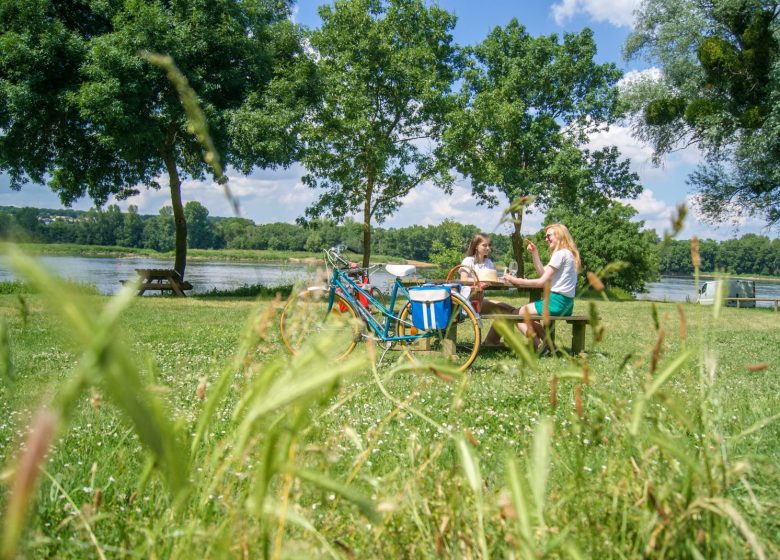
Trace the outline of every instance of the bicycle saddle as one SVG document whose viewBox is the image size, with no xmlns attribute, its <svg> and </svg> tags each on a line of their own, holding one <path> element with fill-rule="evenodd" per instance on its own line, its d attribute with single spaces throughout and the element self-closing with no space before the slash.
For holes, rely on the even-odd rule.
<svg viewBox="0 0 780 560">
<path fill-rule="evenodd" d="M 388 273 L 394 276 L 399 277 L 405 277 L 415 273 L 416 271 L 416 265 L 387 264 L 385 267 Z"/>
</svg>

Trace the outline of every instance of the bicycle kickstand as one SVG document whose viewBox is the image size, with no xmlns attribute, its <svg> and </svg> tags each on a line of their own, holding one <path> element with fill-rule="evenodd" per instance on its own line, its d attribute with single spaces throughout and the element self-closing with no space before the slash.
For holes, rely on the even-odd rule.
<svg viewBox="0 0 780 560">
<path fill-rule="evenodd" d="M 389 341 L 385 342 L 385 347 L 378 361 L 378 366 L 381 365 L 384 358 L 387 352 L 389 351 L 393 344 L 393 342 Z"/>
</svg>

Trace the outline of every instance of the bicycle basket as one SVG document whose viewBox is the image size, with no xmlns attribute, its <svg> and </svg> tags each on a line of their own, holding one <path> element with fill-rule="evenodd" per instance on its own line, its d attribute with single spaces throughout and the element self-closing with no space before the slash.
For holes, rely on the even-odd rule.
<svg viewBox="0 0 780 560">
<path fill-rule="evenodd" d="M 444 329 L 449 322 L 452 311 L 450 288 L 439 286 L 420 286 L 409 289 L 409 297 L 412 313 L 412 322 L 416 329 L 431 330 Z"/>
</svg>

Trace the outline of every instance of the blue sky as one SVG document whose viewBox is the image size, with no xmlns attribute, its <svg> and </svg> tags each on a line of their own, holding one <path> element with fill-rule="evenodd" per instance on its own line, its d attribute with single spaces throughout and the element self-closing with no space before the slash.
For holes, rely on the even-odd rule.
<svg viewBox="0 0 780 560">
<path fill-rule="evenodd" d="M 598 62 L 615 62 L 626 74 L 652 70 L 645 61 L 623 61 L 620 49 L 631 29 L 634 10 L 641 0 L 437 0 L 439 6 L 455 14 L 458 20 L 454 33 L 455 41 L 462 45 L 479 43 L 493 27 L 506 25 L 514 16 L 534 35 L 561 34 L 568 31 L 579 32 L 586 26 L 593 30 L 598 47 Z M 672 154 L 657 168 L 650 163 L 651 150 L 634 140 L 626 128 L 614 125 L 610 130 L 591 139 L 592 146 L 617 145 L 625 157 L 629 157 L 645 188 L 638 200 L 628 202 L 638 209 L 638 218 L 660 233 L 669 228 L 671 212 L 679 203 L 688 200 L 691 194 L 685 179 L 701 158 L 695 148 Z M 296 165 L 288 169 L 275 171 L 257 170 L 247 177 L 230 173 L 230 188 L 240 201 L 241 215 L 260 223 L 295 220 L 316 197 L 316 192 L 304 186 L 300 180 L 305 171 Z M 436 224 L 447 218 L 476 225 L 485 230 L 506 233 L 505 226 L 497 226 L 501 210 L 479 206 L 471 195 L 468 180 L 459 179 L 451 196 L 444 195 L 431 185 L 423 185 L 409 195 L 400 211 L 386 221 L 383 227 L 400 227 L 415 224 Z M 27 184 L 21 192 L 10 191 L 7 176 L 0 175 L 0 205 L 57 208 L 62 207 L 55 195 L 44 186 Z M 697 221 L 695 212 L 690 212 L 682 238 L 695 234 L 716 239 L 724 239 L 751 232 L 778 236 L 762 229 L 762 223 L 749 220 L 714 227 Z M 184 181 L 183 201 L 198 200 L 209 208 L 211 215 L 232 216 L 231 206 L 223 196 L 221 187 L 210 182 Z M 119 204 L 123 209 L 134 203 L 143 214 L 157 213 L 160 207 L 169 203 L 168 191 L 164 187 L 159 191 L 142 190 L 140 195 Z M 317 7 L 325 2 L 318 0 L 300 0 L 295 9 L 294 20 L 311 28 L 320 24 Z M 532 233 L 541 223 L 543 216 L 533 215 L 525 221 L 524 229 Z M 86 199 L 74 204 L 75 208 L 88 209 L 92 204 Z"/>
</svg>

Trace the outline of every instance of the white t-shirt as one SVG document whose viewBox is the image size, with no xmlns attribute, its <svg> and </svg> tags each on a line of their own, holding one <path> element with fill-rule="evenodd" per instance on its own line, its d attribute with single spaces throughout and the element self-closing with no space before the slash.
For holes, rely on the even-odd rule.
<svg viewBox="0 0 780 560">
<path fill-rule="evenodd" d="M 490 258 L 486 258 L 482 263 L 475 263 L 475 257 L 471 256 L 466 256 L 460 265 L 471 267 L 474 271 L 487 270 L 494 270 L 495 266 Z M 463 286 L 461 289 L 461 294 L 466 298 L 470 297 L 471 290 L 471 286 Z M 464 269 L 465 272 L 471 272 Z"/>
<path fill-rule="evenodd" d="M 466 256 L 460 265 L 472 267 L 475 271 L 484 270 L 494 270 L 495 268 L 494 264 L 490 258 L 486 258 L 482 263 L 477 263 L 474 256 Z"/>
<path fill-rule="evenodd" d="M 548 265 L 555 269 L 552 279 L 551 291 L 569 297 L 573 298 L 575 294 L 577 282 L 577 274 L 576 265 L 573 253 L 567 249 L 559 249 L 553 253 Z"/>
</svg>

